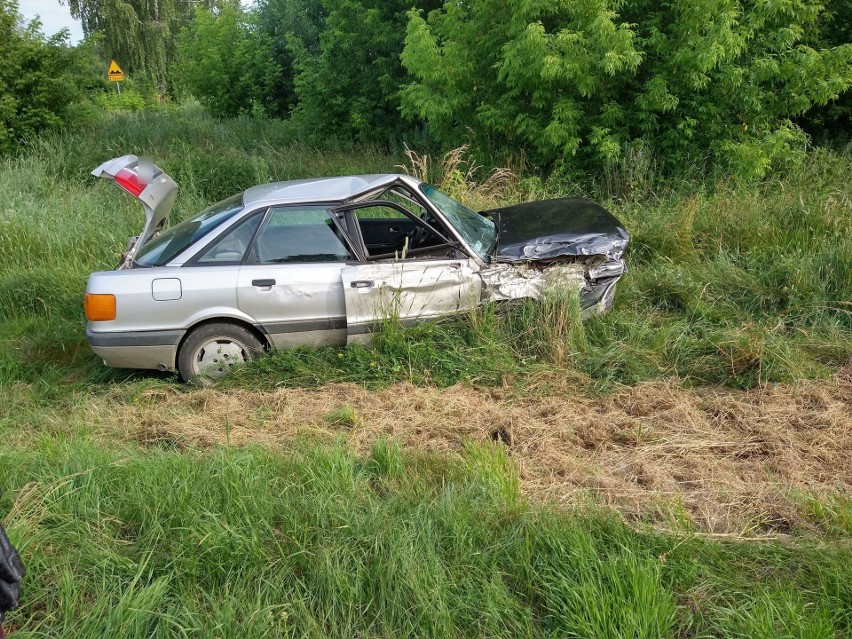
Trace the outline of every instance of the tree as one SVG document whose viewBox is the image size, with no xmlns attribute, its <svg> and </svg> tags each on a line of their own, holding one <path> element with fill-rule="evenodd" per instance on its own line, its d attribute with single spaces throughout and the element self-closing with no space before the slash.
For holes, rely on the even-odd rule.
<svg viewBox="0 0 852 639">
<path fill-rule="evenodd" d="M 177 48 L 180 30 L 191 22 L 196 7 L 211 8 L 218 5 L 218 0 L 59 0 L 68 3 L 73 17 L 81 20 L 84 33 L 88 36 L 100 34 L 105 56 L 116 59 L 127 73 L 144 73 L 163 91 L 173 86 L 176 73 Z"/>
<path fill-rule="evenodd" d="M 795 120 L 816 140 L 831 144 L 846 144 L 852 140 L 852 91 L 847 91 L 836 99 L 812 109 Z M 825 10 L 819 18 L 819 31 L 809 34 L 808 45 L 818 49 L 832 48 L 852 42 L 852 3 L 847 0 L 825 0 Z"/>
<path fill-rule="evenodd" d="M 16 0 L 0 0 L 0 152 L 7 152 L 17 147 L 21 141 L 31 137 L 48 128 L 59 126 L 64 122 L 70 106 L 81 97 L 81 86 L 87 82 L 80 82 L 80 59 L 76 51 L 67 45 L 68 34 L 65 30 L 49 38 L 41 34 L 41 24 L 36 20 L 24 25 L 19 14 Z"/>
<path fill-rule="evenodd" d="M 259 0 L 257 4 L 258 25 L 266 35 L 270 44 L 272 57 L 280 71 L 279 75 L 270 92 L 271 111 L 274 115 L 287 116 L 297 101 L 294 79 L 297 71 L 295 63 L 297 52 L 305 56 L 318 56 L 320 48 L 319 43 L 320 33 L 325 23 L 325 9 L 321 0 Z"/>
<path fill-rule="evenodd" d="M 457 144 L 461 135 L 470 130 L 476 138 L 524 148 L 542 166 L 572 161 L 595 171 L 618 159 L 630 145 L 644 145 L 671 167 L 711 156 L 730 165 L 740 175 L 761 175 L 774 159 L 788 152 L 803 140 L 802 132 L 790 119 L 838 97 L 852 85 L 852 44 L 829 47 L 807 46 L 806 35 L 818 30 L 823 5 L 809 0 L 637 0 L 630 2 L 599 0 L 451 0 L 426 16 L 411 11 L 402 60 L 415 80 L 402 89 L 402 111 L 407 117 L 426 119 L 434 133 L 447 144 Z"/>
<path fill-rule="evenodd" d="M 280 81 L 281 72 L 272 57 L 272 48 L 268 38 L 257 26 L 254 14 L 244 12 L 237 7 L 225 5 L 215 13 L 205 9 L 198 9 L 193 24 L 184 29 L 180 40 L 179 56 L 183 82 L 189 90 L 205 104 L 215 116 L 232 116 L 242 113 L 276 111 L 271 96 L 275 83 Z"/>
<path fill-rule="evenodd" d="M 292 40 L 295 57 L 295 90 L 298 100 L 294 116 L 316 139 L 353 136 L 363 140 L 386 140 L 400 133 L 405 128 L 399 117 L 399 88 L 408 76 L 400 61 L 408 9 L 412 0 L 321 0 L 325 16 L 315 50 L 297 40 Z M 420 4 L 425 10 L 440 6 L 439 0 L 421 0 Z"/>
</svg>

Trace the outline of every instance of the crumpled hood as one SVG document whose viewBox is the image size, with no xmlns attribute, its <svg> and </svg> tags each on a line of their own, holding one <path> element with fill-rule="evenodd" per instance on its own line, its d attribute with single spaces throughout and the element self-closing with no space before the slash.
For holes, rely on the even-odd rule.
<svg viewBox="0 0 852 639">
<path fill-rule="evenodd" d="M 564 198 L 525 203 L 488 211 L 500 230 L 497 260 L 501 262 L 515 262 L 549 260 L 565 256 L 585 256 L 600 255 L 612 259 L 620 259 L 629 240 L 629 235 L 620 221 L 604 208 L 584 198 Z"/>
</svg>

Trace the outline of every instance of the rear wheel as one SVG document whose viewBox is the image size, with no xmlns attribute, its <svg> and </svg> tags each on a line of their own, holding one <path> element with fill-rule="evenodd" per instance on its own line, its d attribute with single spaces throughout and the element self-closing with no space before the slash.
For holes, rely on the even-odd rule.
<svg viewBox="0 0 852 639">
<path fill-rule="evenodd" d="M 237 365 L 256 360 L 264 354 L 263 346 L 259 339 L 249 330 L 241 326 L 224 322 L 203 325 L 192 330 L 182 345 L 178 354 L 178 369 L 182 379 L 203 386 L 211 385 L 223 377 Z"/>
</svg>

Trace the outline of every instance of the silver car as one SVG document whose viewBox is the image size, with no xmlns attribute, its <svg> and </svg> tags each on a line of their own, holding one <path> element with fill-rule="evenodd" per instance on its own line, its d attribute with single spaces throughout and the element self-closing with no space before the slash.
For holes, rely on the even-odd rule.
<svg viewBox="0 0 852 639">
<path fill-rule="evenodd" d="M 297 180 L 259 185 L 216 204 L 167 231 L 165 227 L 178 185 L 157 167 L 128 155 L 104 163 L 92 173 L 112 182 L 141 202 L 146 217 L 142 233 L 130 240 L 116 270 L 90 274 L 86 293 L 87 339 L 107 366 L 178 371 L 184 380 L 217 380 L 234 365 L 255 359 L 267 351 L 298 345 L 336 345 L 369 340 L 370 335 L 389 315 L 404 323 L 438 318 L 467 310 L 485 301 L 537 298 L 548 286 L 576 287 L 586 313 L 603 312 L 611 307 L 616 283 L 626 270 L 622 257 L 629 236 L 619 221 L 600 206 L 580 198 L 549 200 L 476 213 L 427 183 L 407 175 L 366 175 Z"/>
</svg>

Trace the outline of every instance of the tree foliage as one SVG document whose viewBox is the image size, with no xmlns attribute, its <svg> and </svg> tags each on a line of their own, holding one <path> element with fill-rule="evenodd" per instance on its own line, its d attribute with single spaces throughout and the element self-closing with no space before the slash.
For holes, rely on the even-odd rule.
<svg viewBox="0 0 852 639">
<path fill-rule="evenodd" d="M 291 41 L 296 72 L 294 83 L 298 102 L 294 117 L 316 137 L 354 136 L 360 139 L 387 139 L 400 131 L 403 125 L 399 117 L 399 87 L 408 78 L 400 60 L 408 11 L 413 0 L 321 0 L 323 19 L 315 49 L 296 39 Z M 426 10 L 441 6 L 437 0 L 420 0 L 419 5 Z"/>
<path fill-rule="evenodd" d="M 176 69 L 178 40 L 181 29 L 193 21 L 195 7 L 211 8 L 217 5 L 217 0 L 96 0 L 59 0 L 67 3 L 73 16 L 81 21 L 85 36 L 98 35 L 105 55 L 118 61 L 126 73 L 143 73 L 156 83 L 161 90 L 170 89 L 177 73 Z"/>
<path fill-rule="evenodd" d="M 272 107 L 271 112 L 284 117 L 298 101 L 294 81 L 296 73 L 296 54 L 306 57 L 318 56 L 320 50 L 319 39 L 325 24 L 326 11 L 321 0 L 258 0 L 257 5 L 258 26 L 266 35 L 270 44 L 272 58 L 280 71 L 279 75 L 270 88 L 269 100 Z"/>
<path fill-rule="evenodd" d="M 258 29 L 254 13 L 244 12 L 237 7 L 224 5 L 216 13 L 199 7 L 192 25 L 183 30 L 179 48 L 182 81 L 190 91 L 204 103 L 215 116 L 233 116 L 241 113 L 274 112 L 275 106 L 271 99 L 274 84 L 280 80 L 281 71 L 273 59 L 271 42 L 264 32 Z"/>
<path fill-rule="evenodd" d="M 81 97 L 81 91 L 94 81 L 81 70 L 84 51 L 76 51 L 67 45 L 67 30 L 48 38 L 42 34 L 40 24 L 37 20 L 24 24 L 19 14 L 16 0 L 0 0 L 0 152 L 12 150 L 23 140 L 31 137 L 48 128 L 58 126 L 68 117 L 71 105 Z"/>
<path fill-rule="evenodd" d="M 410 13 L 402 61 L 415 80 L 402 89 L 402 110 L 407 117 L 427 120 L 436 136 L 450 145 L 469 130 L 477 139 L 525 148 L 539 163 L 552 164 L 576 157 L 594 169 L 619 160 L 627 147 L 645 145 L 669 165 L 715 157 L 743 175 L 762 175 L 773 160 L 801 144 L 804 135 L 790 119 L 837 98 L 852 85 L 852 44 L 821 44 L 809 36 L 819 31 L 824 5 L 810 0 L 637 0 L 629 3 L 616 0 L 449 0 L 439 11 Z"/>
</svg>

